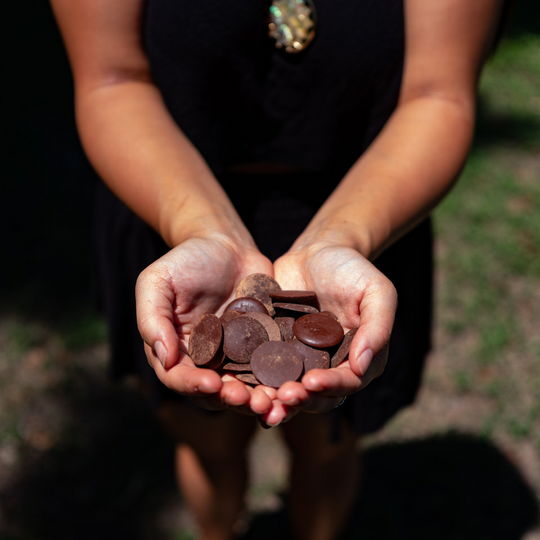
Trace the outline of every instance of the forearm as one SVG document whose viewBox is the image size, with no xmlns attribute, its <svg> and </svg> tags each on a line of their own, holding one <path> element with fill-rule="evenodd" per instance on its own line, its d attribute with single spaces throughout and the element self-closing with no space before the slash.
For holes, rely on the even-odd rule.
<svg viewBox="0 0 540 540">
<path fill-rule="evenodd" d="M 399 106 L 377 139 L 351 169 L 296 243 L 294 248 L 305 248 L 316 241 L 338 242 L 354 248 L 371 260 L 426 216 L 451 188 L 463 165 L 472 139 L 474 119 L 473 100 L 460 102 L 432 96 L 427 96 L 409 100 Z"/>
<path fill-rule="evenodd" d="M 177 245 L 186 239 L 211 233 L 226 233 L 233 236 L 235 241 L 251 246 L 252 240 L 227 196 L 202 157 L 173 121 L 165 107 L 159 92 L 149 81 L 126 80 L 89 88 L 78 88 L 76 98 L 78 127 L 85 150 L 98 173 L 118 197 L 158 232 L 171 247 Z"/>
</svg>

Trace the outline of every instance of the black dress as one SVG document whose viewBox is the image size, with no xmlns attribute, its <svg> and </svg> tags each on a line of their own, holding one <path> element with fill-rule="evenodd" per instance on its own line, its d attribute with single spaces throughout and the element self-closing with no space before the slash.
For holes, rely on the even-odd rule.
<svg viewBox="0 0 540 540">
<path fill-rule="evenodd" d="M 144 40 L 154 79 L 173 118 L 205 158 L 249 228 L 261 252 L 273 260 L 285 253 L 350 167 L 375 138 L 395 108 L 398 100 L 403 61 L 404 35 L 402 0 L 372 0 L 354 3 L 347 0 L 316 0 L 318 19 L 317 37 L 305 51 L 294 56 L 278 51 L 266 34 L 266 0 L 237 0 L 231 3 L 202 0 L 189 3 L 176 0 L 147 0 L 144 22 Z M 385 373 L 335 411 L 347 416 L 360 434 L 376 431 L 402 407 L 413 402 L 419 385 L 424 359 L 430 347 L 432 299 L 432 243 L 430 222 L 426 221 L 383 253 L 375 263 L 398 289 L 399 305 L 390 345 L 390 356 Z M 115 378 L 134 370 L 143 376 L 152 389 L 151 398 L 154 405 L 175 395 L 162 385 L 148 366 L 135 322 L 134 285 L 139 273 L 168 250 L 160 238 L 101 185 L 97 195 L 96 231 L 99 279 L 112 343 L 112 371 Z M 270 176 L 236 175 L 227 172 L 230 166 L 241 163 L 276 163 L 297 167 L 302 173 Z"/>
</svg>

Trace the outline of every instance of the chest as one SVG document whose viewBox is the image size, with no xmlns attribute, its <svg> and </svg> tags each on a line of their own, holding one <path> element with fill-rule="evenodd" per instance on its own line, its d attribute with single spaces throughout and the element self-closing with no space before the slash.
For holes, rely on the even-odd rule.
<svg viewBox="0 0 540 540">
<path fill-rule="evenodd" d="M 144 27 L 149 55 L 158 56 L 172 65 L 194 70 L 215 69 L 225 62 L 247 70 L 264 69 L 277 61 L 285 65 L 300 66 L 298 70 L 336 72 L 353 69 L 359 73 L 373 70 L 388 57 L 394 58 L 403 50 L 403 0 L 313 0 L 317 15 L 317 30 L 315 39 L 305 51 L 296 55 L 290 55 L 276 50 L 272 39 L 267 36 L 268 13 L 270 5 L 269 0 L 199 0 L 190 2 L 177 0 L 147 0 Z"/>
</svg>

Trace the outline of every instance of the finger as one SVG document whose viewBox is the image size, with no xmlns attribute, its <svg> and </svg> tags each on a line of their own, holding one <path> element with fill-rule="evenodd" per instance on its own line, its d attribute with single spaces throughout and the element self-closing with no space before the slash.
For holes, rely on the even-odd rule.
<svg viewBox="0 0 540 540">
<path fill-rule="evenodd" d="M 309 393 L 308 398 L 296 408 L 299 411 L 315 414 L 319 414 L 327 412 L 335 408 L 343 401 L 344 397 L 338 396 L 325 396 L 318 393 Z"/>
<path fill-rule="evenodd" d="M 277 397 L 285 406 L 294 407 L 299 405 L 309 398 L 308 391 L 302 383 L 289 381 L 283 384 L 277 391 Z"/>
<path fill-rule="evenodd" d="M 278 392 L 278 398 L 289 408 L 311 413 L 321 413 L 326 412 L 334 408 L 345 396 L 327 395 L 317 392 L 310 392 L 301 384 L 296 382 L 294 383 L 287 383 L 282 386 Z"/>
<path fill-rule="evenodd" d="M 267 425 L 271 427 L 275 427 L 282 423 L 289 421 L 293 417 L 300 411 L 294 408 L 291 408 L 283 404 L 280 400 L 277 399 L 272 401 L 272 407 L 266 414 L 262 415 L 262 419 Z"/>
<path fill-rule="evenodd" d="M 261 384 L 256 387 L 259 390 L 265 393 L 271 401 L 278 398 L 277 397 L 277 389 L 272 387 L 266 386 Z"/>
<path fill-rule="evenodd" d="M 159 361 L 149 351 L 148 355 L 151 359 L 151 365 L 160 381 L 170 389 L 183 395 L 194 396 L 204 394 L 208 395 L 218 393 L 221 389 L 223 385 L 221 378 L 215 371 L 207 369 L 203 369 L 195 367 L 191 359 L 187 356 L 180 362 L 167 371 L 163 367 Z M 146 349 L 148 352 L 149 348 L 146 344 Z"/>
<path fill-rule="evenodd" d="M 268 411 L 271 406 L 273 400 L 277 399 L 277 389 L 260 384 L 252 389 L 257 392 L 255 394 L 251 393 L 250 407 L 251 405 L 251 400 L 255 399 L 256 401 L 254 405 L 258 408 L 256 414 L 263 414 Z M 233 377 L 229 375 L 227 375 L 222 377 L 222 380 L 225 380 L 225 377 Z M 246 386 L 250 391 L 252 390 L 250 386 Z M 266 409 L 263 411 L 262 409 Z"/>
<path fill-rule="evenodd" d="M 181 350 L 180 341 L 173 323 L 173 308 L 175 297 L 168 274 L 164 267 L 154 264 L 151 269 L 144 270 L 138 278 L 136 286 L 136 302 L 137 320 L 139 331 L 144 341 L 152 350 L 154 355 L 165 369 L 169 369 L 177 363 L 181 353 L 187 354 L 187 350 Z"/>
<path fill-rule="evenodd" d="M 312 413 L 322 413 L 331 410 L 347 396 L 355 393 L 365 386 L 364 381 L 353 373 L 345 364 L 343 367 L 326 370 L 310 370 L 303 378 L 301 383 L 286 383 L 278 390 L 278 397 L 286 406 L 302 411 Z"/>
<path fill-rule="evenodd" d="M 359 328 L 353 340 L 349 353 L 349 360 L 350 366 L 354 373 L 361 377 L 366 374 L 372 361 L 388 344 L 393 326 L 397 302 L 397 293 L 391 282 L 380 274 L 374 284 L 367 287 L 361 302 Z"/>
<path fill-rule="evenodd" d="M 261 415 L 265 414 L 270 411 L 272 405 L 272 401 L 264 391 L 258 387 L 255 387 L 250 394 L 249 407 L 252 412 L 257 415 Z"/>
<path fill-rule="evenodd" d="M 261 416 L 257 416 L 257 420 L 262 428 L 266 430 L 271 429 L 272 426 L 268 425 Z"/>
<path fill-rule="evenodd" d="M 374 357 L 369 366 L 364 374 L 361 378 L 362 383 L 361 385 L 361 389 L 365 388 L 368 384 L 383 373 L 387 363 L 389 351 L 389 343 L 387 343 L 385 347 Z"/>
<path fill-rule="evenodd" d="M 347 362 L 336 368 L 325 370 L 320 369 L 312 370 L 305 374 L 301 381 L 306 390 L 310 392 L 316 392 L 323 396 L 342 397 L 353 394 L 363 388 L 363 379 L 355 374 L 351 369 L 348 362 Z"/>
<path fill-rule="evenodd" d="M 223 377 L 223 386 L 220 391 L 220 397 L 227 406 L 233 408 L 246 407 L 245 413 L 249 411 L 250 392 L 251 388 L 244 383 L 232 377 L 228 378 Z"/>
<path fill-rule="evenodd" d="M 245 384 L 232 377 L 224 381 L 220 392 L 210 395 L 194 395 L 190 396 L 192 401 L 198 406 L 205 409 L 212 410 L 232 409 L 242 414 L 251 415 L 256 414 L 249 408 L 250 393 Z"/>
</svg>

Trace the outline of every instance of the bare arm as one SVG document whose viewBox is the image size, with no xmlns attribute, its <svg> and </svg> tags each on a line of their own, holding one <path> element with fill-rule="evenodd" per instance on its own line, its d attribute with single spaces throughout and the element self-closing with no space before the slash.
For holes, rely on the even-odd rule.
<svg viewBox="0 0 540 540">
<path fill-rule="evenodd" d="M 371 260 L 427 215 L 449 190 L 461 170 L 471 143 L 474 125 L 476 90 L 479 73 L 492 41 L 501 9 L 502 0 L 439 0 L 435 2 L 420 0 L 405 0 L 406 52 L 403 79 L 398 107 L 376 140 L 352 168 L 294 246 L 304 248 L 315 240 L 326 239 L 346 243 Z"/>
<path fill-rule="evenodd" d="M 273 389 L 252 389 L 236 380 L 221 379 L 216 372 L 196 368 L 186 353 L 191 328 L 204 313 L 217 311 L 233 297 L 236 285 L 247 274 L 257 272 L 273 274 L 272 264 L 259 253 L 251 237 L 230 201 L 201 156 L 169 115 L 158 90 L 151 81 L 148 62 L 140 42 L 142 0 L 51 0 L 68 52 L 75 82 L 77 124 L 85 151 L 101 177 L 122 201 L 158 232 L 173 250 L 140 275 L 137 285 L 137 318 L 149 362 L 163 383 L 180 393 L 188 395 L 203 407 L 213 409 L 232 407 L 241 412 L 262 414 L 270 409 L 275 393 Z"/>
<path fill-rule="evenodd" d="M 421 0 L 405 0 L 406 44 L 404 73 L 398 106 L 378 137 L 354 165 L 293 246 L 274 266 L 276 279 L 287 288 L 316 290 L 324 307 L 335 312 L 346 327 L 360 327 L 351 346 L 349 360 L 336 369 L 311 371 L 303 377 L 302 383 L 287 383 L 278 392 L 278 398 L 284 403 L 312 412 L 327 410 L 337 402 L 334 398 L 358 391 L 383 372 L 396 306 L 396 296 L 390 285 L 373 273 L 373 267 L 368 263 L 426 216 L 451 188 L 464 164 L 473 134 L 477 82 L 482 65 L 492 42 L 501 8 L 501 0 L 438 0 L 432 3 Z"/>
<path fill-rule="evenodd" d="M 271 274 L 274 270 L 255 248 L 253 240 L 203 159 L 170 117 L 157 90 L 150 80 L 148 63 L 140 43 L 141 0 L 51 0 L 70 56 L 75 79 L 78 127 L 86 151 L 102 179 L 132 209 L 158 231 L 170 246 L 177 246 L 166 261 L 155 263 L 138 282 L 138 318 L 150 362 L 164 383 L 183 393 L 223 393 L 223 385 L 206 370 L 190 371 L 184 348 L 190 329 L 202 311 L 217 311 L 233 293 L 234 286 L 245 273 L 260 271 Z M 420 0 L 406 0 L 406 64 L 399 106 L 379 137 L 351 170 L 289 252 L 275 264 L 275 275 L 284 287 L 316 289 L 327 304 L 339 306 L 349 326 L 361 326 L 351 350 L 351 362 L 322 376 L 307 374 L 291 402 L 285 387 L 279 399 L 313 410 L 324 410 L 365 385 L 384 368 L 384 362 L 370 362 L 383 351 L 391 331 L 396 302 L 394 288 L 367 262 L 425 216 L 451 186 L 464 161 L 472 133 L 476 80 L 497 14 L 500 0 L 442 0 L 430 3 Z M 342 281 L 352 280 L 358 291 L 346 303 L 329 284 L 326 274 L 334 275 L 336 261 L 341 261 Z M 178 279 L 178 268 L 189 271 L 206 258 L 209 262 L 191 275 L 189 284 Z M 238 386 L 227 398 L 229 404 L 247 403 Z M 314 404 L 305 388 L 330 396 Z M 272 424 L 284 418 L 285 411 L 276 406 Z M 256 411 L 269 410 L 261 398 Z M 213 277 L 224 276 L 217 285 Z M 175 326 L 183 331 L 178 337 Z"/>
<path fill-rule="evenodd" d="M 170 117 L 158 90 L 151 81 L 149 67 L 140 40 L 142 0 L 51 0 L 68 52 L 75 82 L 77 124 L 84 148 L 99 175 L 124 202 L 158 232 L 172 248 L 187 239 L 213 231 L 219 234 L 225 231 L 241 244 L 253 248 L 253 241 L 226 195 L 201 156 Z"/>
</svg>

